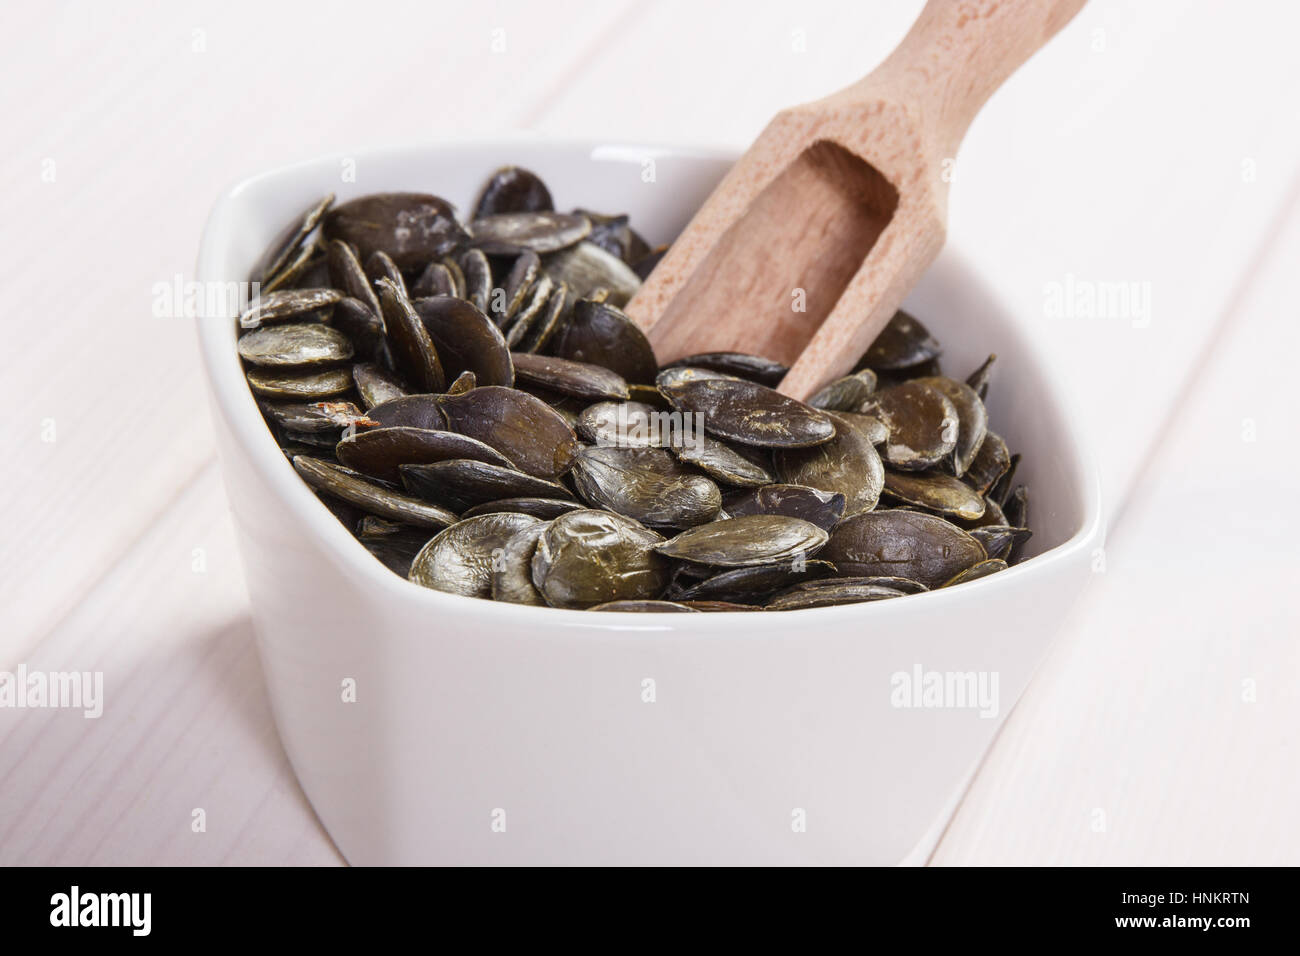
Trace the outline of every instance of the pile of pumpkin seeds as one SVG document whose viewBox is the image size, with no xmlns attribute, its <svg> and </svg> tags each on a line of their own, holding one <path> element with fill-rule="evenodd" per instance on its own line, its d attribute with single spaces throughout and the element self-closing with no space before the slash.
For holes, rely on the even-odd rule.
<svg viewBox="0 0 1300 956">
<path fill-rule="evenodd" d="M 963 381 L 942 374 L 939 345 L 918 320 L 900 310 L 849 374 L 802 404 L 775 391 L 787 369 L 760 356 L 709 352 L 660 366 L 645 336 L 621 310 L 660 258 L 622 215 L 556 211 L 548 187 L 530 171 L 507 166 L 490 177 L 467 224 L 444 199 L 421 193 L 373 194 L 337 205 L 327 196 L 288 226 L 257 272 L 262 295 L 240 318 L 239 355 L 269 428 L 297 472 L 375 558 L 416 584 L 456 594 L 516 603 L 576 609 L 674 612 L 788 610 L 879 600 L 960 584 L 1014 565 L 1029 536 L 1026 488 L 1013 482 L 1019 458 L 990 427 L 985 407 L 993 356 Z"/>
</svg>

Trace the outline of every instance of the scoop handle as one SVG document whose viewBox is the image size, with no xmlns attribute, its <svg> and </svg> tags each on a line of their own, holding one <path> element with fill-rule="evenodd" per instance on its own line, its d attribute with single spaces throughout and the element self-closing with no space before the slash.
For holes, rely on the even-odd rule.
<svg viewBox="0 0 1300 956">
<path fill-rule="evenodd" d="M 847 95 L 877 98 L 885 91 L 918 107 L 929 131 L 932 146 L 942 158 L 952 156 L 977 112 L 993 92 L 1021 65 L 1067 23 L 1083 7 L 1085 0 L 929 0 L 908 34 L 884 62 L 864 80 L 842 92 Z"/>
</svg>

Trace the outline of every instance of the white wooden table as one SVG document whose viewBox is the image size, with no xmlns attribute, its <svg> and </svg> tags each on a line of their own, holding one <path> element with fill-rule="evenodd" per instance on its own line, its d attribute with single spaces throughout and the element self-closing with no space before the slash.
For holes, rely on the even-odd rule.
<svg viewBox="0 0 1300 956">
<path fill-rule="evenodd" d="M 267 3 L 71 2 L 6 6 L 0 44 L 5 150 L 0 151 L 0 315 L 3 319 L 5 529 L 0 538 L 0 669 L 103 671 L 104 716 L 91 721 L 69 711 L 0 709 L 0 863 L 341 863 L 295 782 L 270 722 L 188 322 L 151 315 L 153 286 L 190 272 L 205 211 L 223 184 L 255 169 L 354 146 L 524 129 L 635 140 L 744 145 L 776 107 L 826 93 L 866 72 L 903 34 L 920 0 L 860 4 L 561 0 L 550 3 L 313 4 L 311 14 Z M 932 857 L 938 863 L 1300 863 L 1300 782 L 1294 729 L 1300 719 L 1296 427 L 1291 407 L 1300 322 L 1292 280 L 1300 252 L 1300 63 L 1291 55 L 1300 9 L 1268 2 L 1095 1 L 992 100 L 971 131 L 956 169 L 949 235 L 1011 308 L 1041 318 L 1039 340 L 1088 411 L 1111 518 L 1104 568 L 1065 620 L 1053 652 L 991 750 Z M 1052 318 L 1043 304 L 1051 283 L 1133 282 L 1150 295 L 1150 315 Z"/>
</svg>

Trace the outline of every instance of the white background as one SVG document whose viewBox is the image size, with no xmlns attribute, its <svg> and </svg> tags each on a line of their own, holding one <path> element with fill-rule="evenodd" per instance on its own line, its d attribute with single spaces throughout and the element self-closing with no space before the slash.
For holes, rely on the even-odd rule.
<svg viewBox="0 0 1300 956">
<path fill-rule="evenodd" d="M 340 863 L 296 785 L 271 726 L 214 452 L 191 325 L 151 316 L 153 285 L 190 273 L 205 212 L 222 186 L 247 173 L 329 151 L 528 129 L 548 134 L 743 147 L 778 107 L 822 95 L 866 73 L 897 42 L 920 7 L 918 0 L 784 3 L 620 0 L 525 2 L 6 3 L 0 33 L 0 311 L 4 394 L 0 558 L 0 669 L 103 670 L 107 705 L 97 722 L 69 712 L 0 710 L 0 863 Z M 1111 522 L 1104 567 L 1066 618 L 1053 652 L 991 750 L 932 858 L 937 863 L 1300 863 L 1297 642 L 1300 535 L 1295 368 L 1300 326 L 1294 278 L 1300 257 L 1300 7 L 1267 1 L 1095 0 L 992 99 L 967 136 L 952 189 L 950 238 L 1012 310 L 1040 318 L 1038 336 L 1088 415 Z M 1151 322 L 1045 316 L 1044 287 L 1067 278 L 1149 283 Z M 207 832 L 191 831 L 193 809 L 206 810 Z"/>
</svg>

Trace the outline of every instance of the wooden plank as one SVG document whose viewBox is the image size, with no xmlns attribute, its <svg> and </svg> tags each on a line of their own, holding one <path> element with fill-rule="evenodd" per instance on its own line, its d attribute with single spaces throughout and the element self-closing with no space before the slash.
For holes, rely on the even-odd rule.
<svg viewBox="0 0 1300 956">
<path fill-rule="evenodd" d="M 1295 542 L 1300 534 L 1300 517 L 1291 506 L 1300 459 L 1290 412 L 1293 356 L 1300 352 L 1300 326 L 1276 319 L 1280 303 L 1290 302 L 1300 243 L 1300 202 L 1291 202 L 1287 223 L 1195 381 L 1106 549 L 1105 572 L 1096 576 L 1069 627 L 1005 727 L 933 857 L 937 864 L 1294 865 L 1300 857 L 1300 825 L 1293 811 L 1300 797 L 1294 758 L 1294 729 L 1300 722 L 1300 650 L 1295 640 L 1300 618 L 1290 597 L 1299 579 Z"/>
</svg>

